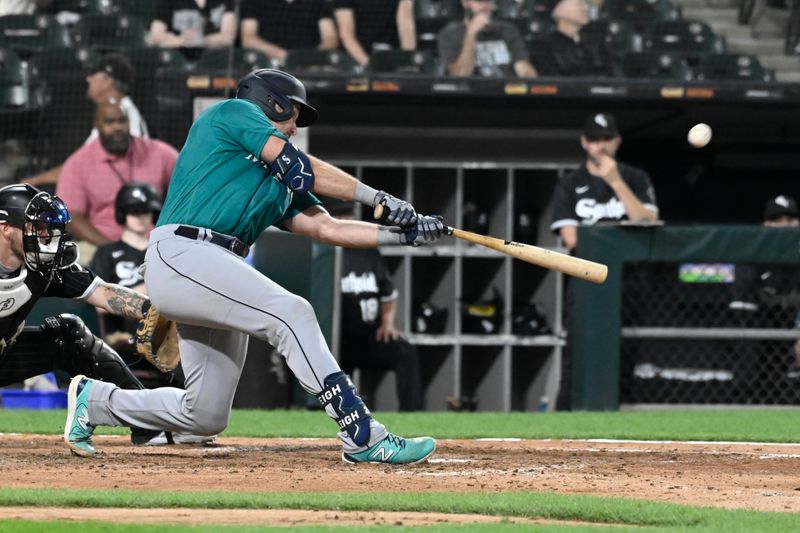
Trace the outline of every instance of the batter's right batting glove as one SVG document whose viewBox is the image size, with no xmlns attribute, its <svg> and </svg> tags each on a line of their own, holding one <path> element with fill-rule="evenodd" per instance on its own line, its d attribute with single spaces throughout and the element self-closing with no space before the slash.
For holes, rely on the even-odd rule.
<svg viewBox="0 0 800 533">
<path fill-rule="evenodd" d="M 400 236 L 401 244 L 409 246 L 419 246 L 423 244 L 431 244 L 440 238 L 444 231 L 443 218 L 437 215 L 431 216 L 420 215 L 417 220 L 416 224 L 403 229 L 402 235 Z"/>
<path fill-rule="evenodd" d="M 418 216 L 412 204 L 404 200 L 395 197 L 383 191 L 379 191 L 375 197 L 373 208 L 380 204 L 384 205 L 384 211 L 381 220 L 392 225 L 404 227 L 411 226 L 417 223 Z"/>
</svg>

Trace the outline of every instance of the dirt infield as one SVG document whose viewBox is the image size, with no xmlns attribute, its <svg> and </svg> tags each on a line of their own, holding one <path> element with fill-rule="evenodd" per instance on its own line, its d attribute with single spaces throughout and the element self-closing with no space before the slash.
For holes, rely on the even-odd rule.
<svg viewBox="0 0 800 533">
<path fill-rule="evenodd" d="M 212 446 L 132 447 L 125 437 L 97 437 L 95 443 L 104 456 L 94 459 L 74 458 L 58 436 L 4 435 L 0 437 L 0 466 L 4 487 L 114 489 L 187 491 L 208 490 L 263 492 L 322 491 L 443 491 L 474 492 L 523 491 L 616 496 L 695 505 L 800 513 L 800 445 L 578 441 L 485 441 L 443 440 L 429 463 L 415 466 L 345 465 L 340 461 L 340 448 L 334 439 L 251 439 L 222 437 Z M 447 521 L 467 522 L 491 519 L 486 517 L 399 513 L 353 513 L 310 511 L 226 511 L 224 523 L 320 523 L 350 521 L 361 524 L 402 523 L 406 525 Z M 4 516 L 38 518 L 113 519 L 113 515 L 102 509 L 72 509 L 4 508 Z M 210 515 L 187 511 L 187 521 L 199 523 L 217 522 Z"/>
</svg>

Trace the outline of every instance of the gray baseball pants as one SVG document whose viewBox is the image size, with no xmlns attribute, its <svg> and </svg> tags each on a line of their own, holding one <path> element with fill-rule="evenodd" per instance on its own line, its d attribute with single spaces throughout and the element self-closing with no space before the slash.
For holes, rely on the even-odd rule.
<svg viewBox="0 0 800 533">
<path fill-rule="evenodd" d="M 289 367 L 306 390 L 314 394 L 321 392 L 325 377 L 340 370 L 324 339 L 312 307 L 306 300 L 289 292 L 254 269 L 238 256 L 215 244 L 174 235 L 176 224 L 153 229 L 146 255 L 145 283 L 153 305 L 165 316 L 177 322 L 181 362 L 185 375 L 185 390 L 167 387 L 148 390 L 124 390 L 106 382 L 96 382 L 90 394 L 89 420 L 93 425 L 126 426 L 207 435 L 219 434 L 228 426 L 235 391 L 244 365 L 249 335 L 267 342 L 286 358 Z M 387 436 L 386 427 L 372 419 L 370 446 Z M 344 432 L 339 432 L 346 452 L 360 451 Z"/>
</svg>

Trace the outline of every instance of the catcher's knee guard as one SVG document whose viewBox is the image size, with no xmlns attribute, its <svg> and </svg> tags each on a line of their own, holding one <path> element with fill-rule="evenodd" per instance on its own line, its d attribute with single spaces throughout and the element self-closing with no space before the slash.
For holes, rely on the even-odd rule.
<svg viewBox="0 0 800 533">
<path fill-rule="evenodd" d="M 113 383 L 123 389 L 143 389 L 144 387 L 128 368 L 121 357 L 103 341 L 92 333 L 78 316 L 70 314 L 62 314 L 57 316 L 45 318 L 43 329 L 56 337 L 56 343 L 61 349 L 65 357 L 65 369 L 74 375 L 81 373 L 100 380 Z"/>
<path fill-rule="evenodd" d="M 337 422 L 341 430 L 345 431 L 357 446 L 364 446 L 369 442 L 371 413 L 359 396 L 351 380 L 345 373 L 341 371 L 330 375 L 324 381 L 324 389 L 316 396 L 323 407 L 331 407 L 336 415 L 331 417 Z"/>
</svg>

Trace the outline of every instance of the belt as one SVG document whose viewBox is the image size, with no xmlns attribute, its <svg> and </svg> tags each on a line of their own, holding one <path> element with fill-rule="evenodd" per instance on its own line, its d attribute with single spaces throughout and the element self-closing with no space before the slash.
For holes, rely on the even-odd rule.
<svg viewBox="0 0 800 533">
<path fill-rule="evenodd" d="M 176 235 L 194 240 L 199 240 L 212 243 L 232 252 L 241 257 L 246 257 L 249 253 L 249 247 L 237 238 L 224 235 L 207 229 L 180 225 L 174 232 Z"/>
</svg>

